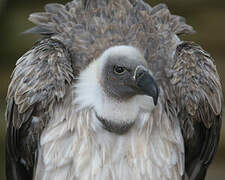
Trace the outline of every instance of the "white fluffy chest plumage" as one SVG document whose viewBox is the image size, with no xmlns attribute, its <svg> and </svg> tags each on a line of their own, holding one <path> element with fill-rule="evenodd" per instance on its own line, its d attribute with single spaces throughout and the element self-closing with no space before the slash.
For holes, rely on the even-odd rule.
<svg viewBox="0 0 225 180">
<path fill-rule="evenodd" d="M 121 102 L 115 101 L 104 93 L 99 82 L 98 69 L 98 61 L 94 61 L 88 68 L 81 73 L 79 80 L 71 88 L 62 102 L 55 104 L 50 115 L 51 118 L 47 126 L 41 135 L 37 166 L 34 180 L 129 180 L 172 180 L 181 179 L 184 171 L 184 151 L 183 140 L 178 122 L 174 120 L 173 124 L 163 109 L 159 99 L 158 104 L 155 108 L 151 97 L 143 96 L 136 96 L 125 102 Z M 128 122 L 131 121 L 135 123 L 127 133 L 120 135 L 115 134 L 108 131 L 103 128 L 101 123 L 96 117 L 96 113 L 102 117 L 112 120 L 117 119 L 116 123 Z"/>
<path fill-rule="evenodd" d="M 105 130 L 100 126 L 96 125 L 98 120 L 92 110 L 82 111 L 78 113 L 69 108 L 65 112 L 65 107 L 60 106 L 56 106 L 53 117 L 48 126 L 42 134 L 39 151 L 37 166 L 34 179 L 37 180 L 47 180 L 51 179 L 58 180 L 116 180 L 144 180 L 171 179 L 175 180 L 181 178 L 184 168 L 184 160 L 183 141 L 179 127 L 172 128 L 170 122 L 165 113 L 162 116 L 162 120 L 157 122 L 153 121 L 154 114 L 144 113 L 140 114 L 139 121 L 143 122 L 140 129 L 138 121 L 127 134 L 121 135 L 113 134 Z"/>
</svg>

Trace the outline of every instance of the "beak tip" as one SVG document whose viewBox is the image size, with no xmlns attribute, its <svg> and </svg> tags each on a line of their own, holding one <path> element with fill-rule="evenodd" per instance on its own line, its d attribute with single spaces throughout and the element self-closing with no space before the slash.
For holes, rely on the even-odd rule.
<svg viewBox="0 0 225 180">
<path fill-rule="evenodd" d="M 153 97 L 153 101 L 155 106 L 156 106 L 158 101 L 158 97 Z"/>
<path fill-rule="evenodd" d="M 158 92 L 158 88 L 159 87 L 155 86 L 155 90 L 153 94 L 155 95 L 152 96 L 155 107 L 156 106 L 158 102 L 158 98 L 159 94 Z"/>
</svg>

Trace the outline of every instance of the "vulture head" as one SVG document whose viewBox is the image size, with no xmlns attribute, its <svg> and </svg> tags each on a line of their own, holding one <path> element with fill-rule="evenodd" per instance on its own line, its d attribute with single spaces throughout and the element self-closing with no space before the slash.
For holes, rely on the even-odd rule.
<svg viewBox="0 0 225 180">
<path fill-rule="evenodd" d="M 76 103 L 84 107 L 88 106 L 94 110 L 97 118 L 104 129 L 119 134 L 123 134 L 129 130 L 135 122 L 140 111 L 147 111 L 151 112 L 153 108 L 157 105 L 158 95 L 158 89 L 157 84 L 144 58 L 139 50 L 131 46 L 114 46 L 107 49 L 80 74 L 79 81 L 76 87 Z"/>
</svg>

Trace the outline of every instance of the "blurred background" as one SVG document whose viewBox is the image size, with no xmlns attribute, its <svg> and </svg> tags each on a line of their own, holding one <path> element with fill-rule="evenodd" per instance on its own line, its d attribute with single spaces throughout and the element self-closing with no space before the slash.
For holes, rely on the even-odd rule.
<svg viewBox="0 0 225 180">
<path fill-rule="evenodd" d="M 62 0 L 0 0 L 0 76 L 0 180 L 5 180 L 5 174 L 4 169 L 5 161 L 4 151 L 5 145 L 4 141 L 5 139 L 5 126 L 4 113 L 6 105 L 6 101 L 5 99 L 8 85 L 10 80 L 10 76 L 14 68 L 15 63 L 18 58 L 31 48 L 34 43 L 38 38 L 38 36 L 30 35 L 21 35 L 22 32 L 33 26 L 27 19 L 28 15 L 33 12 L 43 11 L 44 4 L 54 2 L 65 3 L 68 1 Z M 182 37 L 183 40 L 191 40 L 198 43 L 214 57 L 224 90 L 225 90 L 225 0 L 147 0 L 152 6 L 161 3 L 166 3 L 173 14 L 177 14 L 186 17 L 187 23 L 193 26 L 197 32 L 195 35 L 185 36 Z M 220 180 L 225 179 L 225 120 L 222 129 L 222 134 L 219 149 L 213 163 L 208 172 L 207 180 L 213 179 Z"/>
</svg>

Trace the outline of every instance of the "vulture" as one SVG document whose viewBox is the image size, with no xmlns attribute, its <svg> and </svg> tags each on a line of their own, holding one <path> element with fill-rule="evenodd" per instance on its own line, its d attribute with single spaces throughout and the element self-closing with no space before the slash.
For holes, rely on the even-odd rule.
<svg viewBox="0 0 225 180">
<path fill-rule="evenodd" d="M 64 5 L 55 3 L 45 5 L 45 12 L 33 13 L 28 17 L 36 26 L 25 32 L 41 35 L 41 39 L 17 61 L 8 90 L 6 117 L 7 121 L 6 144 L 6 172 L 7 180 L 176 180 L 201 180 L 205 179 L 208 168 L 218 147 L 222 117 L 223 99 L 220 80 L 212 57 L 198 45 L 193 42 L 180 40 L 179 35 L 194 33 L 193 28 L 185 23 L 185 19 L 176 15 L 172 15 L 165 4 L 160 4 L 152 7 L 142 0 L 74 0 Z"/>
</svg>

